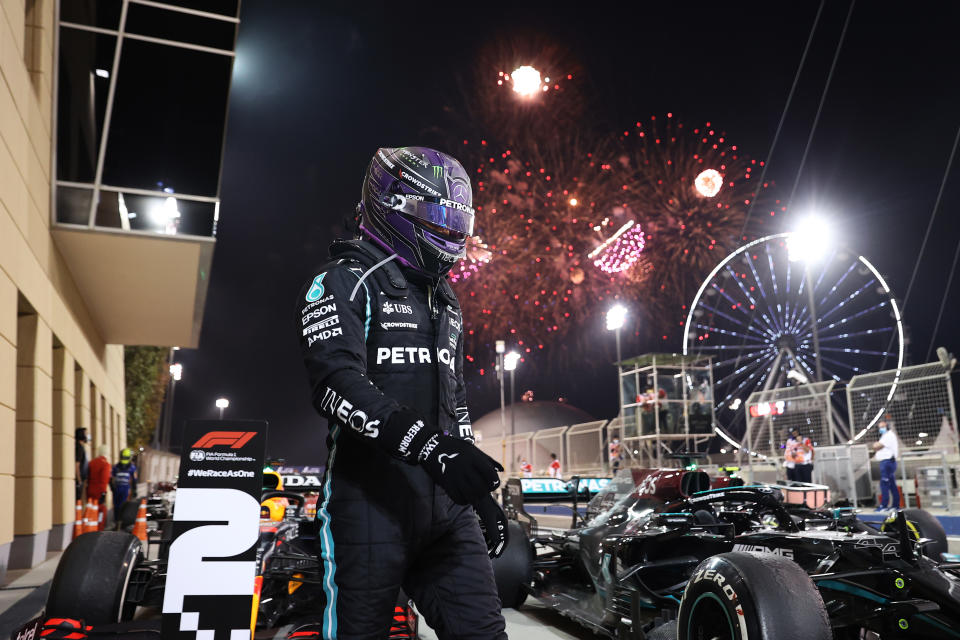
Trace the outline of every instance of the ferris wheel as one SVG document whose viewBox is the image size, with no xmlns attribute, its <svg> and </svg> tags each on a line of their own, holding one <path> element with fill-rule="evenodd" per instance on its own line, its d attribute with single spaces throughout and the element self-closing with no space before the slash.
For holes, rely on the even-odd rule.
<svg viewBox="0 0 960 640">
<path fill-rule="evenodd" d="M 746 425 L 746 401 L 751 392 L 765 388 L 790 386 L 823 380 L 846 382 L 856 375 L 894 367 L 900 372 L 904 357 L 903 325 L 897 303 L 882 276 L 866 258 L 841 248 L 827 249 L 817 261 L 796 260 L 796 246 L 803 241 L 798 233 L 781 233 L 757 239 L 732 252 L 717 265 L 701 285 L 689 309 L 684 330 L 684 354 L 713 356 L 714 400 L 719 433 L 737 447 Z M 837 412 L 844 416 L 844 394 L 833 394 Z M 892 397 L 896 382 L 887 397 Z"/>
</svg>

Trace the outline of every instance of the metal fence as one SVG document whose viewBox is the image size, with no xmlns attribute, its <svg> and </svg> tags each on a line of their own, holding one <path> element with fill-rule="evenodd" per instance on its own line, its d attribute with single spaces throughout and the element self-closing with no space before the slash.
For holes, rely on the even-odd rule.
<svg viewBox="0 0 960 640">
<path fill-rule="evenodd" d="M 742 442 L 748 451 L 775 459 L 779 458 L 781 449 L 789 431 L 796 427 L 802 436 L 810 438 L 815 447 L 836 444 L 836 434 L 829 397 L 836 381 L 827 381 L 752 392 L 747 401 L 747 427 Z"/>
<path fill-rule="evenodd" d="M 598 475 L 605 473 L 608 468 L 608 448 L 604 432 L 607 420 L 601 420 L 569 426 L 565 434 L 565 446 L 566 456 L 564 461 L 567 474 Z"/>
<path fill-rule="evenodd" d="M 533 474 L 542 476 L 549 475 L 549 467 L 552 460 L 550 454 L 555 453 L 561 463 L 561 470 L 565 475 L 569 475 L 564 468 L 567 453 L 564 449 L 564 435 L 569 426 L 563 426 L 545 429 L 534 432 L 531 440 L 532 444 L 532 456 L 530 460 L 533 466 Z"/>
<path fill-rule="evenodd" d="M 519 434 L 510 435 L 505 437 L 506 455 L 506 462 L 504 466 L 508 474 L 516 476 L 521 474 L 521 463 L 525 460 L 532 464 L 533 452 L 532 440 L 536 432 L 528 432 Z"/>
<path fill-rule="evenodd" d="M 854 439 L 863 442 L 872 442 L 878 439 L 876 425 L 884 420 L 897 435 L 904 449 L 937 449 L 952 453 L 957 453 L 957 418 L 949 370 L 938 362 L 854 376 L 847 387 L 847 395 L 850 424 Z"/>
<path fill-rule="evenodd" d="M 834 501 L 846 499 L 854 506 L 859 506 L 860 501 L 871 501 L 874 496 L 869 453 L 866 445 L 851 445 L 844 444 L 816 448 L 813 478 L 815 483 L 828 485 L 833 493 L 832 497 Z"/>
</svg>

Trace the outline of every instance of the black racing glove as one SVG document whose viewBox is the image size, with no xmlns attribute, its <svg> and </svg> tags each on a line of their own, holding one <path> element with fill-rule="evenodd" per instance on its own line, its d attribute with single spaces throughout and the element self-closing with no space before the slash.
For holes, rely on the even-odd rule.
<svg viewBox="0 0 960 640">
<path fill-rule="evenodd" d="M 509 538 L 508 529 L 508 523 L 505 513 L 492 495 L 488 494 L 474 505 L 479 521 L 480 527 L 485 539 L 490 558 L 496 558 L 500 556 L 505 548 Z"/>
<path fill-rule="evenodd" d="M 476 504 L 499 486 L 500 482 L 497 471 L 504 471 L 502 466 L 470 442 L 440 433 L 433 433 L 419 452 L 417 459 L 434 481 L 443 488 L 454 502 L 461 505 Z"/>
</svg>

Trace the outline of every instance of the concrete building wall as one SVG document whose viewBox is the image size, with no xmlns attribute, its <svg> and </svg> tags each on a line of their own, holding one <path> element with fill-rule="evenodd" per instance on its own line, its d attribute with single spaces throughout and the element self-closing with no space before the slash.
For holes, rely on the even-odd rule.
<svg viewBox="0 0 960 640">
<path fill-rule="evenodd" d="M 0 444 L 0 584 L 7 566 L 24 568 L 42 560 L 48 549 L 62 548 L 73 517 L 74 475 L 74 429 L 79 426 L 94 428 L 90 454 L 102 443 L 109 444 L 114 458 L 124 440 L 125 420 L 123 346 L 105 344 L 91 319 L 67 265 L 50 234 L 53 110 L 54 0 L 3 0 L 0 4 Z M 90 390 L 95 390 L 97 405 L 90 399 Z M 113 411 L 114 421 L 104 420 Z"/>
</svg>

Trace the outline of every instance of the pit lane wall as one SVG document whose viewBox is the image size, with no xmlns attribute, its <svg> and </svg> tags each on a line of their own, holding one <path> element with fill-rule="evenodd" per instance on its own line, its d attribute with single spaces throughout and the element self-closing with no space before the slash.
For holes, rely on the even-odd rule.
<svg viewBox="0 0 960 640">
<path fill-rule="evenodd" d="M 51 178 L 53 171 L 53 46 L 55 0 L 14 0 L 0 3 L 0 584 L 4 584 L 6 568 L 29 568 L 44 560 L 47 552 L 63 549 L 70 540 L 75 514 L 75 427 L 86 427 L 90 436 L 88 460 L 101 444 L 106 444 L 113 464 L 125 443 L 124 367 L 122 346 L 106 344 L 98 333 L 64 259 L 50 234 Z"/>
</svg>

